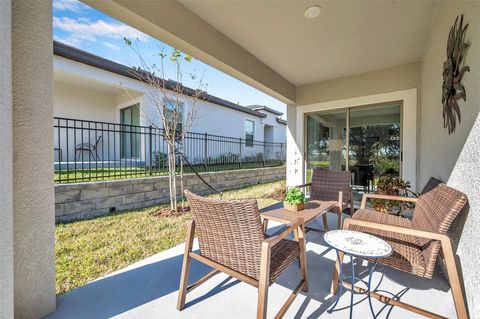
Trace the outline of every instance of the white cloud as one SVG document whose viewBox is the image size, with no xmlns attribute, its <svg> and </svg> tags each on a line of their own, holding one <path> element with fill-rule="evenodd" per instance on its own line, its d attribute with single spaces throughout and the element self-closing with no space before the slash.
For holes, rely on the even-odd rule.
<svg viewBox="0 0 480 319">
<path fill-rule="evenodd" d="M 52 4 L 53 8 L 64 11 L 80 12 L 85 10 L 89 8 L 88 6 L 76 0 L 53 0 Z"/>
<path fill-rule="evenodd" d="M 99 20 L 92 22 L 85 18 L 74 19 L 66 17 L 53 17 L 53 28 L 67 32 L 69 35 L 63 38 L 71 44 L 81 45 L 84 42 L 96 42 L 99 37 L 110 39 L 122 39 L 125 37 L 132 39 L 138 38 L 139 41 L 145 41 L 149 39 L 149 37 L 141 32 L 125 24 L 111 22 L 107 22 L 103 20 Z"/>
<path fill-rule="evenodd" d="M 105 46 L 115 51 L 121 50 L 120 49 L 120 47 L 112 43 L 105 41 L 103 43 L 104 47 Z"/>
</svg>

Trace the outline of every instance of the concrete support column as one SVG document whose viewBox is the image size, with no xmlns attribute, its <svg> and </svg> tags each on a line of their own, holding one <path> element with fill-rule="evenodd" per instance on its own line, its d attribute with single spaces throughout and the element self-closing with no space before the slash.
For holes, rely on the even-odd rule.
<svg viewBox="0 0 480 319">
<path fill-rule="evenodd" d="M 10 0 L 0 1 L 0 113 L 0 223 L 0 319 L 8 319 L 13 318 L 14 314 L 13 309 L 13 279 L 14 275 L 13 260 L 13 176 L 12 119 L 11 50 L 11 4 Z"/>
<path fill-rule="evenodd" d="M 52 27 L 52 1 L 22 0 L 11 0 L 11 27 L 12 55 L 11 66 L 13 115 L 12 119 L 13 135 L 13 194 L 14 310 L 14 318 L 39 318 L 55 309 L 54 199 L 53 170 L 53 68 Z"/>
<path fill-rule="evenodd" d="M 287 149 L 286 164 L 287 174 L 286 178 L 287 182 L 287 186 L 299 185 L 303 183 L 303 175 L 304 161 L 301 149 L 301 147 L 299 147 L 298 138 L 303 138 L 298 136 L 297 135 L 297 110 L 295 105 L 287 105 L 287 128 L 286 135 Z"/>
</svg>

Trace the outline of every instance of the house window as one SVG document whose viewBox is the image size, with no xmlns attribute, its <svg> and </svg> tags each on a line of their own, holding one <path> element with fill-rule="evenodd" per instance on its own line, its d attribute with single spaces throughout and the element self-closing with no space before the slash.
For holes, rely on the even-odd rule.
<svg viewBox="0 0 480 319">
<path fill-rule="evenodd" d="M 176 131 L 182 131 L 183 120 L 184 104 L 183 102 L 177 102 L 176 100 L 170 99 L 166 99 L 165 102 L 165 118 L 168 122 L 172 122 L 172 126 L 173 126 L 173 122 L 176 118 L 177 121 L 176 126 Z M 174 113 L 175 109 L 177 112 L 177 114 Z"/>
<path fill-rule="evenodd" d="M 245 146 L 249 147 L 253 147 L 254 135 L 254 128 L 255 124 L 254 121 L 248 120 L 246 120 L 245 123 Z"/>
</svg>

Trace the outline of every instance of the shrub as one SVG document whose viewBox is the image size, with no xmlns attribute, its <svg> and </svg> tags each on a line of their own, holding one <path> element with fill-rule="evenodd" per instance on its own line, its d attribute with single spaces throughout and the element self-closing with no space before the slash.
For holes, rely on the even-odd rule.
<svg viewBox="0 0 480 319">
<path fill-rule="evenodd" d="M 379 178 L 377 182 L 377 194 L 399 196 L 406 196 L 410 193 L 415 194 L 409 190 L 410 186 L 410 182 L 399 178 L 394 178 L 388 175 L 384 175 Z M 375 199 L 373 202 L 373 207 L 378 211 L 386 213 L 392 213 L 401 214 L 403 209 L 409 209 L 414 207 L 414 204 L 409 202 L 402 202 L 391 200 Z M 395 206 L 399 211 L 394 211 Z"/>
</svg>

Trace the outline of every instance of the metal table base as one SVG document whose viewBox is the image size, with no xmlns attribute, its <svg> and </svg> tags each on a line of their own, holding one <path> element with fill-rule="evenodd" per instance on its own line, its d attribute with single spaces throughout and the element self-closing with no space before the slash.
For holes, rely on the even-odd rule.
<svg viewBox="0 0 480 319">
<path fill-rule="evenodd" d="M 355 276 L 354 264 L 353 262 L 354 256 L 349 254 L 344 254 L 350 256 L 351 274 L 349 275 L 344 274 L 342 268 L 342 262 L 340 256 L 339 250 L 335 249 L 337 255 L 337 259 L 340 266 L 339 269 L 339 291 L 337 291 L 336 302 L 326 311 L 331 314 L 335 309 L 338 303 L 343 292 L 343 288 L 349 289 L 345 287 L 343 283 L 345 279 L 349 280 L 351 285 L 350 286 L 351 295 L 350 300 L 350 311 L 349 318 L 351 319 L 353 314 L 353 308 L 354 304 L 353 299 L 355 294 L 365 294 L 367 295 L 370 308 L 373 318 L 376 318 L 376 316 L 373 308 L 370 294 L 371 288 L 371 283 L 372 275 L 374 272 L 379 258 L 373 260 L 375 261 L 372 263 L 367 260 L 372 265 L 369 273 L 368 282 L 365 281 Z M 356 280 L 364 283 L 367 287 L 366 292 L 356 292 L 354 289 L 354 285 Z"/>
</svg>

